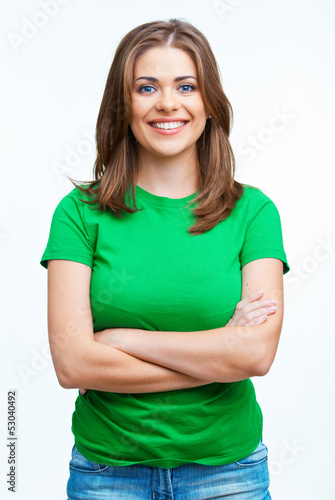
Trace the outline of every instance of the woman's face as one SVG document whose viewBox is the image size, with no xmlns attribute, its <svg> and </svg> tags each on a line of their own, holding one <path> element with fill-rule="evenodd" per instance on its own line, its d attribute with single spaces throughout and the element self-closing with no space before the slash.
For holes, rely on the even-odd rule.
<svg viewBox="0 0 335 500">
<path fill-rule="evenodd" d="M 149 50 L 136 60 L 134 71 L 134 81 L 132 91 L 132 119 L 130 123 L 132 131 L 138 142 L 139 148 L 143 148 L 147 153 L 159 157 L 175 157 L 186 152 L 195 150 L 197 140 L 204 130 L 208 116 L 198 85 L 196 66 L 188 54 L 180 49 L 156 47 Z"/>
</svg>

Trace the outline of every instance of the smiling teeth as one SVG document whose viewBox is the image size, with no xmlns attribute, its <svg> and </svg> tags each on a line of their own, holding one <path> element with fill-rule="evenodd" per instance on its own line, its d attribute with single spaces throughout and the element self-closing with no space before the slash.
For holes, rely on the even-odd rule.
<svg viewBox="0 0 335 500">
<path fill-rule="evenodd" d="M 187 122 L 165 122 L 163 123 L 151 123 L 152 126 L 156 128 L 163 129 L 174 129 L 179 128 L 185 124 Z"/>
</svg>

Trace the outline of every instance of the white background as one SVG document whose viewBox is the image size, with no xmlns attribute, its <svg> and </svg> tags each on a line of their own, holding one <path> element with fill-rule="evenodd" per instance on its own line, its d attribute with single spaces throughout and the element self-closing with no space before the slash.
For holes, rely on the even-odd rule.
<svg viewBox="0 0 335 500">
<path fill-rule="evenodd" d="M 77 0 L 47 1 L 20 0 L 15 2 L 2 2 L 1 40 L 2 72 L 0 97 L 1 101 L 2 173 L 0 239 L 1 254 L 2 356 L 1 365 L 0 492 L 1 498 L 64 500 L 73 437 L 70 428 L 77 390 L 65 390 L 59 386 L 48 353 L 47 320 L 47 271 L 38 264 L 47 242 L 52 214 L 57 204 L 73 187 L 64 174 L 79 180 L 92 180 L 95 146 L 92 137 L 109 68 L 118 43 L 129 30 L 145 22 L 176 17 L 190 21 L 208 38 L 221 70 L 223 87 L 232 104 L 235 117 L 231 138 L 238 166 L 236 179 L 261 188 L 276 204 L 281 216 L 284 244 L 291 270 L 285 277 L 285 316 L 280 343 L 274 364 L 267 376 L 252 378 L 264 418 L 264 441 L 269 448 L 270 490 L 273 500 L 329 500 L 334 498 L 333 477 L 334 417 L 334 257 L 335 253 L 334 202 L 334 23 L 335 5 L 332 1 L 290 0 L 273 1 L 255 0 L 141 2 L 134 0 L 123 2 Z M 17 396 L 17 494 L 7 493 L 7 392 L 15 388 Z"/>
</svg>

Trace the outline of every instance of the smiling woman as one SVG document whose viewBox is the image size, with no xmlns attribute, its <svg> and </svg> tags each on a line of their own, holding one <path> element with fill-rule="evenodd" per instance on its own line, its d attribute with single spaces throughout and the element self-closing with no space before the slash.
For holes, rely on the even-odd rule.
<svg viewBox="0 0 335 500">
<path fill-rule="evenodd" d="M 267 449 L 262 436 L 263 418 L 251 378 L 267 374 L 275 358 L 283 321 L 283 274 L 290 271 L 283 245 L 280 217 L 274 202 L 259 189 L 234 181 L 235 161 L 229 138 L 232 109 L 221 85 L 218 67 L 206 37 L 190 23 L 175 19 L 147 23 L 133 29 L 120 41 L 108 76 L 96 127 L 97 151 L 93 181 L 76 186 L 58 204 L 53 215 L 48 242 L 40 262 L 48 271 L 48 322 L 50 347 L 56 374 L 62 387 L 79 389 L 72 418 L 73 445 L 67 489 L 68 499 L 99 499 L 196 498 L 204 500 L 219 498 L 259 500 L 270 499 Z"/>
<path fill-rule="evenodd" d="M 199 191 L 193 202 L 192 214 L 196 216 L 195 222 L 188 230 L 189 234 L 201 235 L 229 216 L 236 202 L 243 195 L 243 186 L 234 179 L 235 161 L 229 138 L 233 113 L 231 105 L 222 88 L 218 66 L 208 41 L 202 33 L 189 23 L 179 20 L 149 22 L 137 27 L 123 37 L 117 49 L 108 75 L 96 127 L 97 156 L 94 168 L 95 181 L 87 181 L 88 186 L 78 185 L 71 179 L 76 188 L 92 197 L 87 203 L 97 203 L 102 210 L 110 209 L 117 218 L 137 211 L 135 196 L 136 186 L 146 187 L 150 192 L 173 198 L 180 197 Z M 173 122 L 186 122 L 179 130 L 166 130 L 166 124 L 171 118 Z M 129 192 L 132 196 L 132 205 L 125 201 Z M 162 128 L 151 126 L 158 122 Z"/>
</svg>

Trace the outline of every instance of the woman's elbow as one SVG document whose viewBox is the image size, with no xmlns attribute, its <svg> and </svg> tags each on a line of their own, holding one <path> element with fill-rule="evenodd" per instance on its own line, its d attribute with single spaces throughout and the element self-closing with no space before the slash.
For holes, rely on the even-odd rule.
<svg viewBox="0 0 335 500">
<path fill-rule="evenodd" d="M 259 362 L 255 368 L 254 373 L 256 374 L 253 376 L 260 376 L 258 377 L 264 376 L 268 373 L 271 367 L 271 364 L 263 362 Z"/>
<path fill-rule="evenodd" d="M 91 364 L 93 347 L 94 341 L 89 341 L 87 342 L 82 342 L 80 346 L 74 344 L 71 348 L 63 349 L 51 350 L 53 363 L 58 382 L 62 388 L 69 389 L 85 386 L 85 382 L 83 380 L 84 376 Z"/>
<path fill-rule="evenodd" d="M 253 376 L 264 376 L 269 372 L 274 360 L 277 348 L 276 348 L 274 353 L 273 346 L 270 348 L 267 346 L 263 346 L 263 349 L 259 348 L 260 354 L 255 361 L 253 368 L 254 373 L 255 375 Z"/>
<path fill-rule="evenodd" d="M 76 387 L 67 380 L 68 379 L 57 377 L 58 379 L 58 381 L 61 387 L 65 389 L 71 389 Z"/>
<path fill-rule="evenodd" d="M 69 362 L 63 359 L 61 363 L 54 363 L 54 367 L 58 382 L 61 387 L 65 389 L 70 389 L 80 387 L 80 384 L 78 385 L 80 378 L 80 374 L 78 368 L 76 366 L 74 361 Z"/>
<path fill-rule="evenodd" d="M 79 386 L 74 383 L 73 377 L 71 377 L 71 373 L 67 373 L 67 371 L 65 371 L 58 369 L 59 370 L 55 370 L 58 382 L 61 387 L 65 389 L 70 389 L 78 387 Z"/>
</svg>

